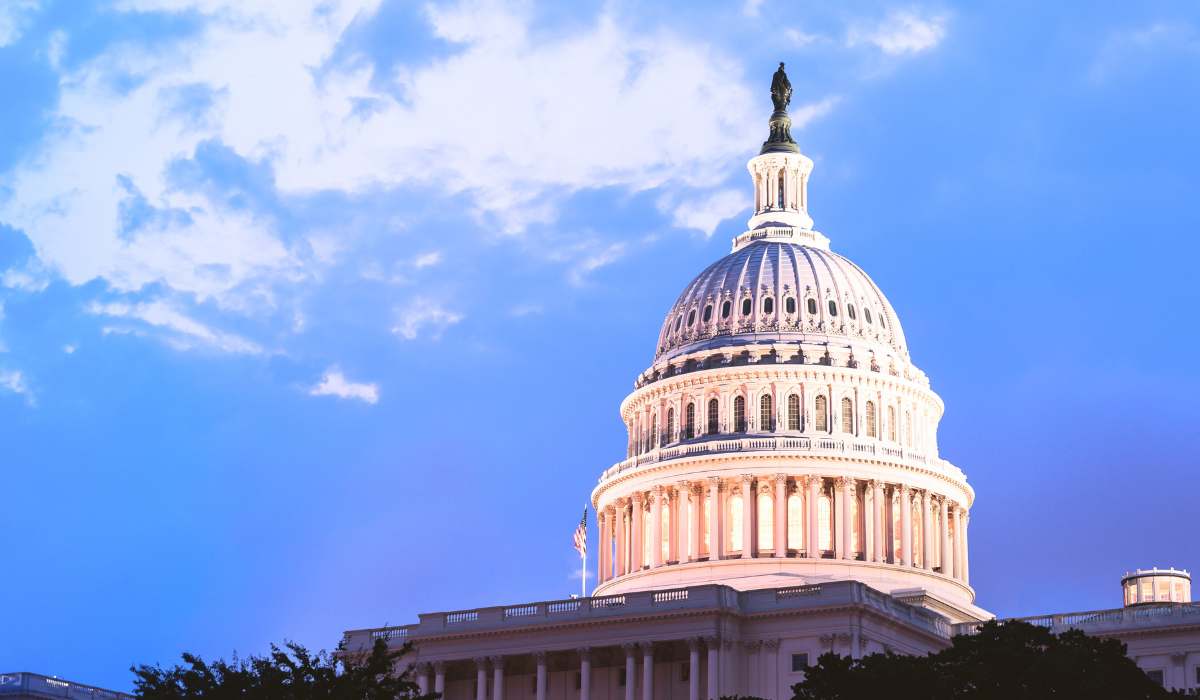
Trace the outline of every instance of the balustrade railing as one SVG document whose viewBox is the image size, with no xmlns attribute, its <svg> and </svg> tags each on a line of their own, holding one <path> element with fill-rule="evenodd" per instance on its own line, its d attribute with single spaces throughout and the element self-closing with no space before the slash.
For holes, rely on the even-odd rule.
<svg viewBox="0 0 1200 700">
<path fill-rule="evenodd" d="M 776 599 L 781 600 L 793 598 L 802 598 L 813 597 L 821 595 L 821 585 L 806 585 L 800 586 L 776 589 Z"/>
<path fill-rule="evenodd" d="M 127 694 L 98 688 L 31 673 L 22 672 L 0 675 L 0 694 L 22 697 L 60 697 L 72 700 L 133 700 L 134 696 Z"/>
<path fill-rule="evenodd" d="M 1177 603 L 1152 606 L 1125 608 L 1044 616 L 1002 619 L 998 622 L 1020 621 L 1042 627 L 1058 629 L 1074 627 L 1084 628 L 1090 625 L 1136 624 L 1173 616 L 1177 607 L 1180 615 L 1200 614 L 1200 604 L 1182 604 Z M 976 634 L 982 622 L 961 623 L 954 626 L 954 634 Z"/>
<path fill-rule="evenodd" d="M 452 613 L 446 614 L 446 623 L 449 624 L 469 622 L 473 622 L 478 620 L 478 611 L 471 611 L 473 612 Z"/>
<path fill-rule="evenodd" d="M 385 628 L 383 629 L 375 630 L 372 635 L 373 640 L 383 639 L 384 640 L 388 640 L 406 637 L 408 633 L 407 628 Z"/>
<path fill-rule="evenodd" d="M 581 600 L 573 600 L 569 601 L 557 602 L 548 604 L 548 614 L 562 613 L 567 612 L 573 612 L 578 610 L 581 604 Z"/>
<path fill-rule="evenodd" d="M 653 596 L 653 603 L 660 603 L 674 601 L 687 600 L 689 591 L 685 589 L 674 590 L 655 592 Z"/>
<path fill-rule="evenodd" d="M 537 605 L 524 605 L 505 608 L 504 615 L 507 618 L 528 616 L 538 614 Z"/>
<path fill-rule="evenodd" d="M 613 595 L 615 596 L 610 596 L 595 598 L 591 598 L 591 608 L 601 608 L 619 606 L 625 605 L 625 595 Z"/>
</svg>

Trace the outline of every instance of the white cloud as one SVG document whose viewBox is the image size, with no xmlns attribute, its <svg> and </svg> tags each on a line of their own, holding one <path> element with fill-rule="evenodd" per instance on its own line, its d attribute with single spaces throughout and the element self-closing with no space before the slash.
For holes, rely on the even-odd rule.
<svg viewBox="0 0 1200 700">
<path fill-rule="evenodd" d="M 445 310 L 439 303 L 428 298 L 418 297 L 405 309 L 398 312 L 398 324 L 391 331 L 411 340 L 416 338 L 420 329 L 425 326 L 433 326 L 435 329 L 433 337 L 437 338 L 445 328 L 458 322 L 463 318 L 461 314 Z"/>
<path fill-rule="evenodd" d="M 945 36 L 945 24 L 949 18 L 945 15 L 925 16 L 916 9 L 894 11 L 889 17 L 874 25 L 858 24 L 851 26 L 847 36 L 847 45 L 852 46 L 862 43 L 871 43 L 876 45 L 887 54 L 896 55 L 908 53 L 916 53 L 936 46 Z"/>
<path fill-rule="evenodd" d="M 415 262 L 415 267 L 420 268 L 438 263 L 440 260 L 440 254 L 437 252 L 418 256 Z"/>
<path fill-rule="evenodd" d="M 0 47 L 4 47 L 18 40 L 31 14 L 39 8 L 40 4 L 37 0 L 2 0 L 0 4 Z"/>
<path fill-rule="evenodd" d="M 63 345 L 63 351 L 68 354 L 72 354 L 77 350 L 76 346 L 70 345 Z"/>
<path fill-rule="evenodd" d="M 34 398 L 27 385 L 20 371 L 12 371 L 2 370 L 0 373 L 0 388 L 14 393 L 25 394 L 30 404 L 34 403 Z"/>
<path fill-rule="evenodd" d="M 310 395 L 333 395 L 343 398 L 357 398 L 372 404 L 378 402 L 378 387 L 374 383 L 366 384 L 347 381 L 343 374 L 338 367 L 334 366 L 326 370 L 320 383 L 311 389 Z"/>
<path fill-rule="evenodd" d="M 747 208 L 750 204 L 749 196 L 745 190 L 723 190 L 706 196 L 697 200 L 686 201 L 675 208 L 673 221 L 676 226 L 697 229 L 704 232 L 706 236 L 711 236 L 720 222 L 732 217 Z"/>
<path fill-rule="evenodd" d="M 213 348 L 233 353 L 261 354 L 265 351 L 257 344 L 237 336 L 214 330 L 180 312 L 173 304 L 163 299 L 153 302 L 134 304 L 119 302 L 104 303 L 92 302 L 86 309 L 93 314 L 140 320 L 161 331 L 166 342 L 179 349 L 189 349 L 200 346 Z M 109 327 L 104 332 L 129 332 L 133 329 Z"/>
</svg>

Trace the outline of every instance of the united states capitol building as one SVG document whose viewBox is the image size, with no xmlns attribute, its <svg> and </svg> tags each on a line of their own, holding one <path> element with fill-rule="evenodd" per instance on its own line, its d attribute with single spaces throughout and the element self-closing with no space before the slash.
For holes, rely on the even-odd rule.
<svg viewBox="0 0 1200 700">
<path fill-rule="evenodd" d="M 949 647 L 951 635 L 970 632 L 993 615 L 977 603 L 970 576 L 970 513 L 976 496 L 963 470 L 940 456 L 937 431 L 945 406 L 909 353 L 901 320 L 882 291 L 860 267 L 835 252 L 809 216 L 808 185 L 814 166 L 790 136 L 790 87 L 781 67 L 773 80 L 769 139 L 748 163 L 755 212 L 728 254 L 701 272 L 668 308 L 649 364 L 619 408 L 629 433 L 624 460 L 602 472 L 591 495 L 599 532 L 597 584 L 590 597 L 423 614 L 415 625 L 346 632 L 349 649 L 368 648 L 375 639 L 414 643 L 418 682 L 452 700 L 706 700 L 737 694 L 784 700 L 819 654 L 928 653 Z M 1168 687 L 1200 687 L 1200 605 L 1192 604 L 1188 572 L 1158 569 L 1129 573 L 1121 583 L 1122 607 L 1025 619 L 1059 632 L 1069 627 L 1122 640 L 1141 668 Z"/>
</svg>

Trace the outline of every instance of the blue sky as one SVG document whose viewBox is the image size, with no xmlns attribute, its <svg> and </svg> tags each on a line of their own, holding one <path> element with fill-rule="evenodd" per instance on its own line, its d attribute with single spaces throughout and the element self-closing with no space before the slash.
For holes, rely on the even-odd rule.
<svg viewBox="0 0 1200 700">
<path fill-rule="evenodd" d="M 1193 3 L 655 3 L 140 0 L 105 2 L 0 1 L 0 448 L 4 458 L 2 671 L 27 670 L 128 691 L 130 663 L 174 662 L 185 649 L 211 657 L 260 651 L 285 638 L 331 649 L 344 629 L 413 622 L 419 612 L 561 598 L 580 588 L 571 532 L 599 472 L 625 456 L 618 404 L 651 360 L 662 316 L 691 277 L 726 252 L 751 212 L 746 163 L 767 135 L 770 73 L 784 60 L 794 87 L 794 137 L 815 163 L 809 211 L 834 248 L 868 270 L 899 312 L 914 360 L 946 403 L 940 454 L 965 470 L 978 495 L 971 519 L 972 582 L 981 605 L 1002 617 L 1117 607 L 1121 573 L 1141 566 L 1196 568 L 1197 303 L 1200 211 L 1200 9 Z"/>
</svg>

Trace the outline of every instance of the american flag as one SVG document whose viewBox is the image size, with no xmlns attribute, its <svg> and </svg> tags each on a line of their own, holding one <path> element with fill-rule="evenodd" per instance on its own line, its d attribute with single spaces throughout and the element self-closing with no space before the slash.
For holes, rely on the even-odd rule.
<svg viewBox="0 0 1200 700">
<path fill-rule="evenodd" d="M 573 536 L 574 546 L 583 558 L 586 553 L 586 537 L 587 515 L 587 506 L 585 505 L 582 519 Z"/>
</svg>

